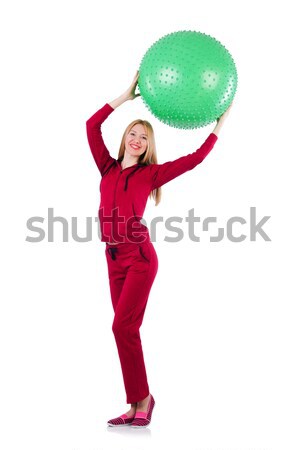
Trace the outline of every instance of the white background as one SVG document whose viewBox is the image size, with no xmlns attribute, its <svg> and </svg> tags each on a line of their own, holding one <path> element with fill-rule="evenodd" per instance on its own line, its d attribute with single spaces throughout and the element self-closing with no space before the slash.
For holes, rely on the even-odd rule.
<svg viewBox="0 0 298 450">
<path fill-rule="evenodd" d="M 1 191 L 2 197 L 1 242 L 2 273 L 1 291 L 1 449 L 84 450 L 186 448 L 190 450 L 207 449 L 297 449 L 297 304 L 296 160 L 297 72 L 294 68 L 297 38 L 294 2 L 182 1 L 146 2 L 54 1 L 13 1 L 1 8 Z M 91 155 L 85 132 L 85 121 L 105 103 L 119 96 L 129 85 L 146 49 L 165 34 L 181 30 L 197 30 L 215 37 L 231 52 L 238 70 L 239 82 L 233 108 L 211 153 L 201 165 L 162 187 L 162 201 L 158 207 L 149 199 L 144 217 L 147 223 L 155 216 L 184 218 L 191 208 L 202 219 L 214 215 L 223 228 L 231 216 L 241 216 L 249 222 L 250 207 L 256 207 L 257 220 L 271 216 L 264 229 L 272 241 L 267 243 L 259 235 L 254 243 L 249 238 L 249 225 L 235 227 L 235 234 L 248 233 L 246 241 L 234 243 L 225 238 L 214 244 L 198 224 L 196 230 L 202 242 L 191 242 L 183 220 L 184 239 L 177 243 L 166 242 L 165 237 L 174 235 L 160 223 L 154 244 L 159 260 L 159 270 L 150 294 L 141 334 L 150 389 L 156 400 L 151 426 L 145 430 L 118 430 L 106 427 L 106 421 L 128 410 L 117 350 L 111 328 L 113 317 L 104 251 L 105 245 L 95 237 L 89 243 L 62 242 L 62 224 L 55 224 L 54 242 L 26 243 L 26 235 L 35 235 L 27 230 L 26 221 L 33 216 L 44 216 L 46 229 L 48 208 L 54 208 L 54 214 L 66 218 L 77 217 L 83 236 L 86 217 L 97 217 L 100 175 Z M 122 133 L 129 122 L 138 117 L 149 119 L 155 130 L 159 163 L 196 151 L 215 125 L 196 130 L 178 130 L 163 124 L 150 114 L 140 97 L 119 107 L 103 125 L 104 138 L 112 156 L 117 157 Z"/>
</svg>

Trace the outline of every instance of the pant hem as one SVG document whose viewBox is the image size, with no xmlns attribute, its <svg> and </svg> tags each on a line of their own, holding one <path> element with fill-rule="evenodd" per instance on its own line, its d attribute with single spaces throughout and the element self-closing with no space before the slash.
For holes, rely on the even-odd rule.
<svg viewBox="0 0 298 450">
<path fill-rule="evenodd" d="M 128 399 L 127 397 L 126 403 L 129 404 L 133 403 L 137 403 L 141 401 L 147 397 L 148 397 L 148 396 L 150 392 L 148 391 L 147 395 L 146 393 L 142 396 L 137 399 L 139 400 L 128 400 Z"/>
</svg>

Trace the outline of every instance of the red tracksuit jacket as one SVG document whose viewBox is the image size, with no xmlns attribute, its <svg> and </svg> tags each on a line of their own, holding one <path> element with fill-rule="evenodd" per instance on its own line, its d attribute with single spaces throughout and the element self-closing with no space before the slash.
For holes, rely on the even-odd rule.
<svg viewBox="0 0 298 450">
<path fill-rule="evenodd" d="M 100 223 L 101 237 L 101 242 L 143 242 L 150 239 L 148 228 L 141 221 L 150 192 L 196 166 L 204 160 L 215 144 L 217 137 L 214 133 L 210 134 L 200 148 L 194 152 L 173 161 L 169 161 L 162 164 L 142 164 L 138 163 L 122 170 L 119 157 L 117 160 L 111 156 L 102 138 L 101 125 L 114 109 L 107 103 L 87 120 L 86 125 L 89 146 L 102 177 L 100 184 L 100 192 L 101 196 L 98 214 Z"/>
</svg>

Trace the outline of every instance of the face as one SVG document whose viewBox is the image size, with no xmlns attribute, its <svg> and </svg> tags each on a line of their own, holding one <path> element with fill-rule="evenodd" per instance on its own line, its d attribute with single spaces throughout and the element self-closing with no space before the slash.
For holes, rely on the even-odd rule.
<svg viewBox="0 0 298 450">
<path fill-rule="evenodd" d="M 133 156 L 139 156 L 146 151 L 147 148 L 148 138 L 145 127 L 143 125 L 139 124 L 135 124 L 130 130 L 127 135 L 125 141 L 125 148 L 126 152 Z"/>
</svg>

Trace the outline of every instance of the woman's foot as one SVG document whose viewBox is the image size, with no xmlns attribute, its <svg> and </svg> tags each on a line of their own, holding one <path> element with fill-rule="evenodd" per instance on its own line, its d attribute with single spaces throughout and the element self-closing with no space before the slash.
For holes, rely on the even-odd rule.
<svg viewBox="0 0 298 450">
<path fill-rule="evenodd" d="M 150 399 L 150 392 L 149 395 L 144 399 L 138 402 L 137 405 L 136 412 L 146 412 L 148 408 Z"/>
<path fill-rule="evenodd" d="M 130 425 L 134 428 L 146 427 L 150 424 L 152 416 L 152 412 L 155 405 L 155 401 L 152 395 L 148 394 L 150 395 L 140 402 L 138 402 L 137 410 L 133 420 Z M 147 407 L 145 411 L 142 409 L 146 407 L 147 403 Z"/>
</svg>

